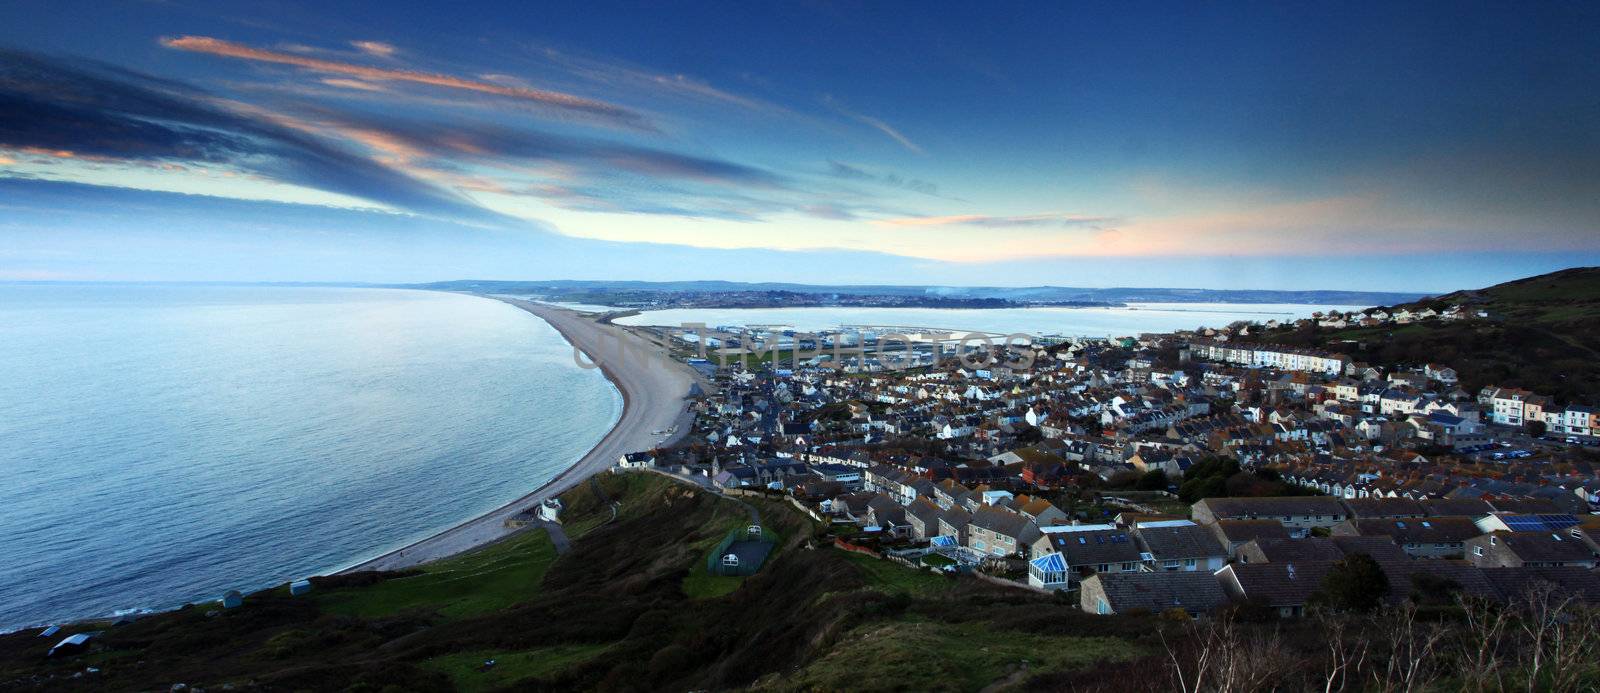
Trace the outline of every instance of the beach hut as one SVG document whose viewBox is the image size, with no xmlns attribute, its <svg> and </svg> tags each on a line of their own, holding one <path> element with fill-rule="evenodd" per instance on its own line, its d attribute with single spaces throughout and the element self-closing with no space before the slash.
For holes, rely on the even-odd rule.
<svg viewBox="0 0 1600 693">
<path fill-rule="evenodd" d="M 304 579 L 295 581 L 290 584 L 290 592 L 292 596 L 299 596 L 309 593 L 312 589 L 312 584 L 309 579 Z"/>
<path fill-rule="evenodd" d="M 230 609 L 242 606 L 243 600 L 243 596 L 238 590 L 231 590 L 224 594 L 221 601 L 224 608 Z"/>
</svg>

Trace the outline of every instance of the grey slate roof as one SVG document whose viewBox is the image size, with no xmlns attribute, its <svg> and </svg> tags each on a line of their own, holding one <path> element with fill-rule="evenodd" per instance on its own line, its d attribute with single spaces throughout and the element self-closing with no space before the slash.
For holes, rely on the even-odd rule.
<svg viewBox="0 0 1600 693">
<path fill-rule="evenodd" d="M 1415 500 L 1404 498 L 1360 498 L 1356 499 L 1345 499 L 1343 503 L 1349 511 L 1352 518 L 1422 517 L 1429 514 L 1423 504 Z"/>
<path fill-rule="evenodd" d="M 1220 542 L 1246 542 L 1252 539 L 1261 538 L 1288 538 L 1288 531 L 1282 524 L 1274 520 L 1220 520 L 1210 525 L 1205 525 Z"/>
<path fill-rule="evenodd" d="M 1038 529 L 1029 518 L 1011 510 L 993 506 L 984 506 L 979 508 L 972 514 L 971 525 L 1003 535 L 1015 538 L 1024 543 L 1030 542 L 1038 536 Z"/>
<path fill-rule="evenodd" d="M 1225 556 L 1227 552 L 1217 539 L 1207 528 L 1196 525 L 1136 528 L 1133 533 L 1138 539 L 1141 546 L 1158 560 L 1216 557 Z"/>
<path fill-rule="evenodd" d="M 1547 532 L 1494 532 L 1493 536 L 1509 551 L 1525 562 L 1572 562 L 1593 560 L 1593 555 L 1584 542 L 1565 536 L 1557 536 Z"/>
<path fill-rule="evenodd" d="M 1090 566 L 1104 564 L 1140 561 L 1139 550 L 1127 531 L 1117 530 L 1094 530 L 1049 534 L 1051 546 L 1064 556 L 1070 566 Z"/>
<path fill-rule="evenodd" d="M 1234 518 L 1276 518 L 1307 515 L 1332 517 L 1337 516 L 1343 517 L 1347 512 L 1338 499 L 1323 496 L 1230 498 L 1205 498 L 1195 505 L 1195 516 L 1200 517 L 1202 512 L 1217 519 Z"/>
<path fill-rule="evenodd" d="M 1091 576 L 1088 580 L 1098 580 L 1113 611 L 1121 613 L 1136 609 L 1158 612 L 1172 608 L 1182 608 L 1190 611 L 1205 612 L 1225 605 L 1229 599 L 1213 573 L 1206 571 L 1193 572 L 1110 573 Z"/>
<path fill-rule="evenodd" d="M 1481 568 L 1482 574 L 1498 593 L 1501 599 L 1511 600 L 1520 598 L 1540 583 L 1548 583 L 1556 586 L 1561 594 L 1573 596 L 1591 604 L 1600 603 L 1600 576 L 1587 568 L 1568 567 L 1513 568 Z"/>
<path fill-rule="evenodd" d="M 1247 542 L 1238 549 L 1239 558 L 1245 563 L 1298 563 L 1324 561 L 1337 561 L 1345 556 L 1343 549 L 1327 538 L 1309 537 L 1302 539 L 1270 538 L 1258 538 Z"/>
<path fill-rule="evenodd" d="M 1240 564 L 1232 564 L 1223 568 L 1218 575 L 1230 572 L 1237 578 L 1246 599 L 1259 599 L 1271 606 L 1303 606 L 1309 597 L 1320 588 L 1323 580 L 1334 562 L 1328 561 L 1313 561 L 1311 562 Z"/>
<path fill-rule="evenodd" d="M 1347 521 L 1333 528 L 1332 533 L 1340 535 L 1373 536 L 1388 536 L 1397 544 L 1419 543 L 1460 543 L 1483 533 L 1471 519 L 1464 517 L 1431 517 L 1427 518 L 1370 518 Z"/>
</svg>

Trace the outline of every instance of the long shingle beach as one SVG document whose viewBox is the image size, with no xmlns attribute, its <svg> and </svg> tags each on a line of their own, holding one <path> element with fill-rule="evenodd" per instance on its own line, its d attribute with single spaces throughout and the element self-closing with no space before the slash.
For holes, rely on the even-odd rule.
<svg viewBox="0 0 1600 693">
<path fill-rule="evenodd" d="M 619 326 L 598 323 L 593 316 L 534 302 L 508 298 L 496 298 L 544 319 L 562 334 L 569 343 L 589 357 L 584 363 L 597 363 L 624 397 L 624 410 L 615 427 L 578 462 L 532 492 L 497 509 L 428 538 L 340 571 L 399 570 L 434 561 L 498 541 L 518 531 L 505 526 L 506 520 L 612 466 L 624 454 L 662 446 L 686 434 L 692 421 L 685 398 L 697 375 L 685 364 L 675 360 L 655 345 Z M 675 428 L 675 435 L 665 439 L 651 432 Z"/>
</svg>

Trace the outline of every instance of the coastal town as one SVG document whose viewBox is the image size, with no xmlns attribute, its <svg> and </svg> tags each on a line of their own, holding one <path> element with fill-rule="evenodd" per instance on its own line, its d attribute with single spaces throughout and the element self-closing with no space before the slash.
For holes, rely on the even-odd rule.
<svg viewBox="0 0 1600 693">
<path fill-rule="evenodd" d="M 1591 402 L 1562 402 L 1506 383 L 1466 392 L 1451 364 L 1427 362 L 1385 369 L 1338 353 L 1250 342 L 1250 335 L 1285 326 L 1343 327 L 1488 320 L 1485 310 L 1452 307 L 1319 313 L 1281 326 L 1278 321 L 1108 339 L 1045 337 L 1000 346 L 921 330 L 896 352 L 867 348 L 888 330 L 854 329 L 809 336 L 771 327 L 718 326 L 722 340 L 685 357 L 713 386 L 693 394 L 694 430 L 677 445 L 621 456 L 618 469 L 655 469 L 726 492 L 782 495 L 828 526 L 835 545 L 919 570 L 977 575 L 1024 589 L 1062 592 L 1093 614 L 1180 611 L 1196 616 L 1247 603 L 1289 618 L 1302 616 L 1324 589 L 1327 575 L 1351 555 L 1371 557 L 1388 582 L 1383 599 L 1398 605 L 1425 589 L 1509 602 L 1539 583 L 1589 602 L 1600 601 L 1600 460 L 1600 421 Z M 752 361 L 758 344 L 778 351 Z"/>
</svg>

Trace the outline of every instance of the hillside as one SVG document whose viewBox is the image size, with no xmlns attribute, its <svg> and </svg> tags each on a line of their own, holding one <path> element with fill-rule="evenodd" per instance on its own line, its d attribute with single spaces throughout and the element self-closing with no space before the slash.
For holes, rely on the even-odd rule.
<svg viewBox="0 0 1600 693">
<path fill-rule="evenodd" d="M 744 506 L 652 474 L 597 476 L 606 496 L 619 502 L 616 519 L 589 484 L 564 495 L 570 551 L 559 556 L 545 532 L 535 529 L 475 553 L 405 573 L 371 573 L 318 579 L 311 594 L 292 598 L 284 587 L 249 595 L 239 609 L 204 603 L 122 625 L 82 624 L 46 639 L 31 630 L 0 637 L 0 689 L 97 690 L 167 690 L 177 683 L 214 690 L 255 686 L 266 690 L 686 690 L 755 687 L 779 690 L 889 689 L 976 690 L 1009 675 L 1020 681 L 1019 663 L 1028 660 L 1027 676 L 1062 675 L 1094 663 L 1145 655 L 1150 644 L 1129 634 L 1148 629 L 1149 619 L 1096 619 L 1050 597 L 967 578 L 949 578 L 828 547 L 810 548 L 822 528 L 784 503 L 753 500 L 765 525 L 782 536 L 776 552 L 759 574 L 746 578 L 707 576 L 704 558 L 725 533 L 748 522 Z M 104 629 L 82 654 L 47 658 L 46 651 L 69 633 Z"/>
<path fill-rule="evenodd" d="M 1455 305 L 1487 312 L 1487 317 L 1455 321 L 1429 321 L 1410 324 L 1338 329 L 1292 326 L 1261 333 L 1250 338 L 1266 342 L 1322 348 L 1350 355 L 1354 359 L 1388 367 L 1421 365 L 1432 361 L 1456 368 L 1463 388 L 1473 393 L 1485 385 L 1519 387 L 1555 397 L 1561 403 L 1600 403 L 1600 290 L 1600 267 L 1571 269 L 1388 307 L 1388 310 L 1432 308 L 1436 310 Z"/>
</svg>

